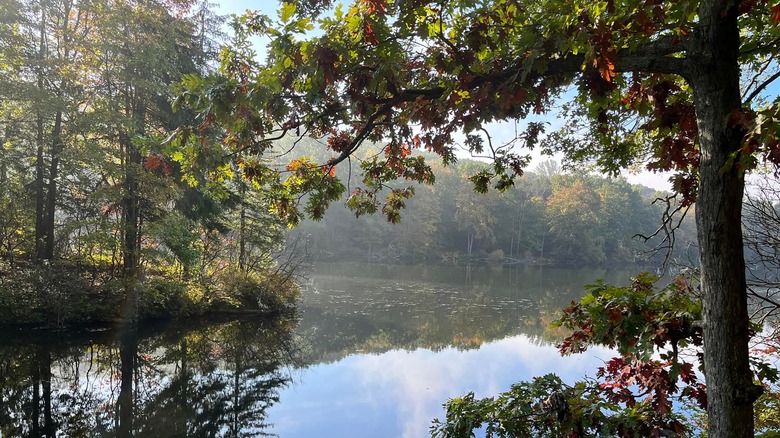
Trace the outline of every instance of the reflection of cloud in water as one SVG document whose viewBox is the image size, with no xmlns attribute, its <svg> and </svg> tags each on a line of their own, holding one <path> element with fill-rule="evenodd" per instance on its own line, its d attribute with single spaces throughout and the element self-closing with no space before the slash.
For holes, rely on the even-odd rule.
<svg viewBox="0 0 780 438">
<path fill-rule="evenodd" d="M 485 344 L 479 350 L 459 351 L 451 347 L 435 353 L 429 350 L 419 349 L 411 352 L 396 350 L 379 355 L 354 355 L 332 364 L 316 366 L 302 371 L 300 379 L 289 388 L 281 391 L 281 402 L 270 409 L 269 418 L 275 425 L 274 431 L 282 437 L 309 436 L 324 436 L 420 437 L 427 436 L 432 419 L 445 416 L 441 405 L 449 398 L 473 391 L 479 397 L 491 396 L 508 389 L 512 383 L 548 373 L 554 372 L 570 383 L 588 374 L 593 375 L 596 367 L 612 355 L 607 349 L 596 348 L 582 355 L 561 357 L 554 347 L 537 343 L 525 336 L 516 336 Z"/>
</svg>

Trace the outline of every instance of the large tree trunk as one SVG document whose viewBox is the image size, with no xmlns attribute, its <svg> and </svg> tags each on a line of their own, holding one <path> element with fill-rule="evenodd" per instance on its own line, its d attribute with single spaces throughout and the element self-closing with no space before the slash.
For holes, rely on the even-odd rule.
<svg viewBox="0 0 780 438">
<path fill-rule="evenodd" d="M 54 124 L 52 130 L 49 175 L 44 222 L 43 223 L 43 232 L 45 240 L 45 259 L 54 260 L 55 236 L 55 218 L 57 198 L 57 181 L 59 168 L 60 156 L 64 146 L 62 137 L 63 125 L 63 113 L 62 109 L 58 109 L 55 115 Z M 63 11 L 60 30 L 62 37 L 66 42 L 64 48 L 60 47 L 61 51 L 61 60 L 69 61 L 70 50 L 66 41 L 70 38 L 69 26 L 68 26 L 72 9 L 72 4 L 66 1 L 63 5 Z M 64 78 L 60 84 L 57 97 L 61 99 L 63 91 L 67 88 Z"/>
<path fill-rule="evenodd" d="M 752 406 L 757 394 L 752 383 L 748 352 L 749 328 L 741 220 L 741 214 L 744 179 L 743 174 L 735 167 L 723 168 L 730 155 L 739 149 L 744 132 L 727 124 L 728 115 L 741 108 L 738 61 L 739 37 L 736 6 L 728 0 L 714 0 L 703 3 L 700 8 L 701 32 L 697 37 L 690 53 L 690 59 L 694 67 L 689 80 L 693 84 L 699 130 L 701 154 L 700 179 L 696 207 L 696 218 L 701 257 L 702 276 L 701 280 L 704 308 L 705 373 L 708 390 L 708 408 L 709 436 L 726 438 L 749 437 L 754 436 L 753 411 Z"/>
</svg>

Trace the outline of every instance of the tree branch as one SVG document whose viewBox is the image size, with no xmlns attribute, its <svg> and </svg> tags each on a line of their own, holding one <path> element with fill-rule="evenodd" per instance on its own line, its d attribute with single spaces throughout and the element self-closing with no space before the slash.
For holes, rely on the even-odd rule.
<svg viewBox="0 0 780 438">
<path fill-rule="evenodd" d="M 753 100 L 757 96 L 773 82 L 779 78 L 780 78 L 780 71 L 778 71 L 761 84 L 745 99 L 744 103 L 747 104 Z"/>
<path fill-rule="evenodd" d="M 361 130 L 346 149 L 337 157 L 331 159 L 325 164 L 329 166 L 334 166 L 350 157 L 360 146 L 365 139 L 371 132 L 376 125 L 376 120 L 385 115 L 391 108 L 391 104 L 385 104 L 371 115 L 366 121 Z"/>
</svg>

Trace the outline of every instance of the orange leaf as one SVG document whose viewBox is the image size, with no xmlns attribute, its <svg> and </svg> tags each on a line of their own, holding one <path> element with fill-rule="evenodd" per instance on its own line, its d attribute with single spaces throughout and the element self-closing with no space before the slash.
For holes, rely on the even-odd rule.
<svg viewBox="0 0 780 438">
<path fill-rule="evenodd" d="M 603 58 L 599 65 L 599 72 L 601 76 L 604 80 L 611 83 L 616 74 L 615 71 L 615 66 L 612 62 L 605 58 Z"/>
<path fill-rule="evenodd" d="M 372 27 L 370 23 L 366 22 L 364 26 L 363 41 L 366 43 L 373 45 L 378 45 L 379 43 L 375 32 Z"/>
</svg>

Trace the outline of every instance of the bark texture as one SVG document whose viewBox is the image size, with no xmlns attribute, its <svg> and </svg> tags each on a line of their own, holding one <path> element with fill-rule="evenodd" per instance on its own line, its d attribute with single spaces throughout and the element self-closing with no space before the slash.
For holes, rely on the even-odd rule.
<svg viewBox="0 0 780 438">
<path fill-rule="evenodd" d="M 713 0 L 702 2 L 699 10 L 701 27 L 688 53 L 691 66 L 689 80 L 694 90 L 701 151 L 700 182 L 696 205 L 696 218 L 701 257 L 701 284 L 704 307 L 705 374 L 708 391 L 708 408 L 709 436 L 715 438 L 753 437 L 754 433 L 752 404 L 757 395 L 752 384 L 748 350 L 749 326 L 741 221 L 744 175 L 734 167 L 724 167 L 730 155 L 739 149 L 744 132 L 727 124 L 728 115 L 741 108 L 738 59 L 739 37 L 736 6 L 730 1 Z"/>
</svg>

